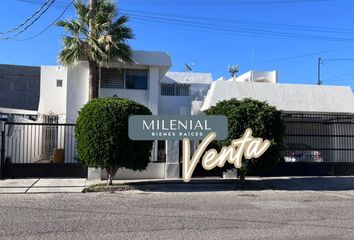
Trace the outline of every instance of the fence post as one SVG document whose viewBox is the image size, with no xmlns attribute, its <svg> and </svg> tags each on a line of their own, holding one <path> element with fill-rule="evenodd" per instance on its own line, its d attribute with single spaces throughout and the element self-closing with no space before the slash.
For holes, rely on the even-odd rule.
<svg viewBox="0 0 354 240">
<path fill-rule="evenodd" d="M 1 139 L 1 143 L 0 150 L 1 148 L 0 155 L 0 179 L 3 179 L 4 175 L 4 171 L 5 153 L 5 123 L 4 121 L 0 121 L 0 127 Z"/>
</svg>

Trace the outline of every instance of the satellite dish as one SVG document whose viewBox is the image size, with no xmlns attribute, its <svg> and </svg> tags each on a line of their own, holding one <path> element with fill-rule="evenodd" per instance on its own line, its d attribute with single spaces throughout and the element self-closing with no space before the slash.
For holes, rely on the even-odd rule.
<svg viewBox="0 0 354 240">
<path fill-rule="evenodd" d="M 193 63 L 191 64 L 185 63 L 185 71 L 188 72 L 192 72 L 193 68 L 195 64 Z"/>
</svg>

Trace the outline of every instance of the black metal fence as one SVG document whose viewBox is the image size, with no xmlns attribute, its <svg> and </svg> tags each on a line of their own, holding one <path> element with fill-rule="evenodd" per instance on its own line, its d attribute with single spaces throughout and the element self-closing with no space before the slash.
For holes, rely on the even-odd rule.
<svg viewBox="0 0 354 240">
<path fill-rule="evenodd" d="M 284 156 L 285 162 L 329 162 L 333 163 L 346 162 L 344 163 L 354 162 L 354 115 L 343 115 L 297 114 L 285 114 L 284 119 L 286 122 L 286 132 Z"/>
<path fill-rule="evenodd" d="M 265 175 L 343 175 L 354 174 L 354 115 L 296 114 L 283 114 L 286 125 L 285 147 L 283 151 L 284 161 L 273 171 Z M 5 176 L 16 177 L 46 176 L 50 177 L 71 176 L 85 177 L 87 172 L 78 161 L 74 132 L 75 124 L 41 123 L 12 123 L 8 122 L 4 125 L 0 140 L 1 152 L 1 158 L 0 167 Z"/>
<path fill-rule="evenodd" d="M 39 123 L 5 123 L 5 163 L 19 163 L 23 164 L 38 163 L 77 163 L 77 157 L 75 140 L 74 135 L 75 124 L 61 124 Z"/>
<path fill-rule="evenodd" d="M 277 167 L 270 171 L 266 171 L 260 174 L 264 176 L 324 176 L 347 175 L 354 175 L 354 115 L 336 115 L 314 114 L 284 114 L 283 116 L 286 123 L 286 127 L 285 148 L 283 152 L 283 161 L 279 163 Z"/>
<path fill-rule="evenodd" d="M 21 123 L 5 122 L 0 143 L 1 149 L 1 164 L 4 175 L 10 177 L 38 177 L 83 176 L 87 175 L 85 170 L 79 162 L 77 155 L 76 143 L 74 134 L 75 124 L 45 123 Z"/>
</svg>

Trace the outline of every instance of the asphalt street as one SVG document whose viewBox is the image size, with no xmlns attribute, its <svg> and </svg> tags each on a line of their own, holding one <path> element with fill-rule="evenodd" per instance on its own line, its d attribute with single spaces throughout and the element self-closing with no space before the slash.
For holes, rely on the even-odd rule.
<svg viewBox="0 0 354 240">
<path fill-rule="evenodd" d="M 289 239 L 354 239 L 354 191 L 276 191 L 272 190 L 254 191 L 168 192 L 146 192 L 133 190 L 114 193 L 36 194 L 8 194 L 0 195 L 0 239 L 141 239 Z"/>
</svg>

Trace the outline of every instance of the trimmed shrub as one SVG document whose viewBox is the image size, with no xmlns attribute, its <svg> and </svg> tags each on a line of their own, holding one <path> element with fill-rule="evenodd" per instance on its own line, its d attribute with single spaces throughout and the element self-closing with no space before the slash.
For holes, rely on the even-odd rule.
<svg viewBox="0 0 354 240">
<path fill-rule="evenodd" d="M 130 115 L 151 115 L 151 111 L 146 107 L 131 100 L 113 97 L 104 99 L 100 98 L 88 102 L 81 110 L 76 124 L 75 133 L 77 143 L 78 155 L 80 160 L 85 167 L 101 168 L 107 170 L 108 184 L 111 185 L 114 176 L 119 168 L 125 168 L 133 170 L 145 170 L 148 164 L 152 147 L 152 141 L 133 141 L 128 138 L 128 120 Z"/>
<path fill-rule="evenodd" d="M 253 132 L 253 136 L 268 139 L 271 143 L 270 147 L 259 159 L 242 160 L 242 167 L 239 171 L 242 177 L 251 174 L 257 174 L 263 171 L 271 170 L 281 160 L 281 152 L 283 145 L 283 140 L 285 136 L 285 124 L 280 111 L 266 103 L 248 98 L 247 99 L 241 100 L 234 99 L 222 101 L 205 111 L 207 115 L 225 115 L 228 120 L 228 126 L 229 134 L 227 139 L 222 141 L 215 141 L 212 146 L 220 150 L 224 146 L 230 145 L 231 140 L 240 138 L 244 133 L 247 128 L 251 128 Z"/>
</svg>

